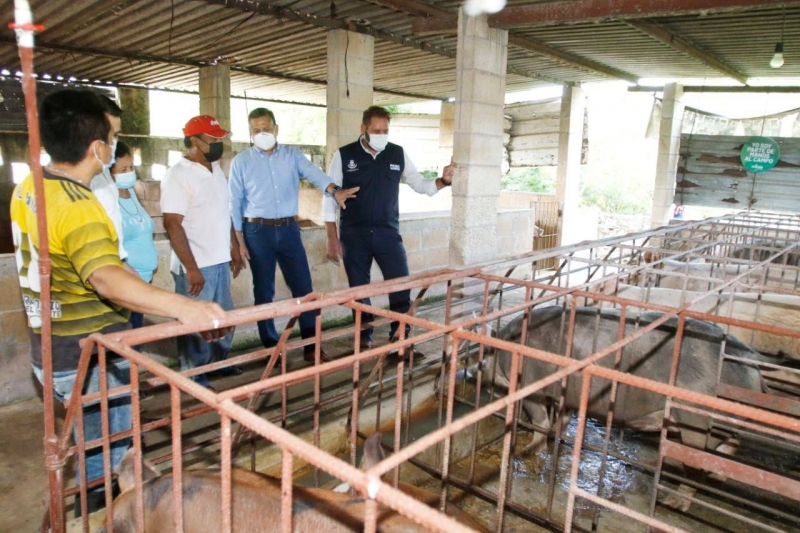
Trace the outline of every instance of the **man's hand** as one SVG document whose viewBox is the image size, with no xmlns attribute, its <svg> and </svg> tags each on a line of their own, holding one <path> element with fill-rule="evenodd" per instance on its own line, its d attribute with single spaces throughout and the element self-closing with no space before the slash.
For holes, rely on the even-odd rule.
<svg viewBox="0 0 800 533">
<path fill-rule="evenodd" d="M 249 252 L 246 246 L 244 240 L 242 231 L 236 231 L 235 233 L 238 244 L 240 255 L 243 261 L 249 261 L 250 257 Z"/>
<path fill-rule="evenodd" d="M 211 329 L 201 332 L 201 336 L 207 341 L 215 341 L 224 337 L 230 328 L 214 328 L 213 325 L 226 318 L 226 313 L 220 306 L 212 302 L 192 300 L 188 302 L 180 308 L 180 314 L 176 317 L 183 325 L 211 324 Z"/>
<path fill-rule="evenodd" d="M 456 170 L 456 166 L 451 159 L 451 163 L 445 167 L 444 166 L 442 180 L 446 185 L 451 185 Z"/>
<path fill-rule="evenodd" d="M 186 273 L 187 279 L 189 283 L 189 294 L 193 296 L 198 296 L 202 290 L 204 286 L 205 282 L 204 278 L 199 268 L 188 269 Z"/>
<path fill-rule="evenodd" d="M 241 255 L 241 250 L 237 239 L 232 239 L 231 244 L 231 257 L 230 268 L 234 279 L 236 279 L 242 270 L 246 269 L 246 264 Z"/>
<path fill-rule="evenodd" d="M 342 256 L 342 248 L 340 239 L 335 235 L 328 238 L 327 243 L 327 256 L 328 260 L 332 261 L 338 264 Z"/>
<path fill-rule="evenodd" d="M 246 269 L 246 264 L 238 250 L 232 250 L 231 255 L 230 269 L 232 273 L 233 278 L 236 279 L 242 270 Z"/>
<path fill-rule="evenodd" d="M 355 193 L 361 188 L 357 187 L 347 189 L 341 189 L 335 192 L 333 196 L 336 201 L 341 209 L 346 209 L 345 202 L 349 199 L 357 197 Z"/>
</svg>

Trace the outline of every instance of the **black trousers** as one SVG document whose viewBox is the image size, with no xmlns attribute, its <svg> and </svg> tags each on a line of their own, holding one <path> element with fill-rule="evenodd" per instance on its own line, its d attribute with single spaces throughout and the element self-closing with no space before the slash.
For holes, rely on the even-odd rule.
<svg viewBox="0 0 800 533">
<path fill-rule="evenodd" d="M 342 228 L 340 238 L 342 244 L 344 265 L 350 287 L 369 284 L 371 280 L 370 271 L 374 259 L 383 274 L 384 281 L 409 275 L 406 252 L 399 231 L 387 229 L 363 230 L 354 231 Z M 389 293 L 390 309 L 398 313 L 407 313 L 410 308 L 410 290 Z M 370 328 L 362 332 L 362 340 L 371 340 L 374 329 Z M 365 313 L 362 316 L 362 325 L 373 321 L 373 314 Z M 392 322 L 390 332 L 390 338 L 394 336 L 399 326 L 399 322 Z M 368 298 L 360 301 L 368 306 L 371 300 Z M 410 326 L 406 325 L 406 337 L 410 332 Z"/>
</svg>

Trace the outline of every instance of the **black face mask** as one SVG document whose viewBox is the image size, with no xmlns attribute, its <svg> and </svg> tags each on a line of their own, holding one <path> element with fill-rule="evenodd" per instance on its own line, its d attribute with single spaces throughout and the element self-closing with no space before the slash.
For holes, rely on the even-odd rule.
<svg viewBox="0 0 800 533">
<path fill-rule="evenodd" d="M 204 153 L 204 156 L 209 163 L 212 163 L 219 160 L 222 156 L 224 147 L 222 142 L 215 142 L 211 143 L 208 143 L 209 149 L 208 153 Z"/>
</svg>

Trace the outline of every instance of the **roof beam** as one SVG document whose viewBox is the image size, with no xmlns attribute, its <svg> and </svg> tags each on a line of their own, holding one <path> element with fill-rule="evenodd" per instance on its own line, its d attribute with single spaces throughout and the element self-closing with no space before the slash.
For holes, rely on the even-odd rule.
<svg viewBox="0 0 800 533">
<path fill-rule="evenodd" d="M 366 2 L 376 5 L 415 17 L 426 17 L 446 19 L 457 18 L 457 14 L 455 14 L 451 11 L 417 0 L 365 0 Z"/>
<path fill-rule="evenodd" d="M 293 20 L 327 30 L 336 29 L 341 29 L 374 36 L 375 38 L 385 41 L 454 59 L 456 58 L 456 52 L 442 47 L 412 38 L 404 37 L 393 33 L 348 21 L 319 16 L 269 4 L 265 2 L 254 0 L 203 0 L 207 3 L 231 9 L 235 9 L 245 12 L 253 12 L 278 18 Z M 432 13 L 438 8 L 412 0 L 374 0 L 376 4 L 400 11 L 401 6 L 410 9 L 413 3 L 415 9 L 428 10 Z M 507 73 L 538 80 L 557 85 L 564 85 L 565 81 L 514 67 L 508 65 Z"/>
<path fill-rule="evenodd" d="M 629 25 L 650 36 L 672 48 L 687 55 L 711 68 L 728 76 L 745 85 L 748 83 L 748 76 L 709 53 L 700 49 L 685 39 L 679 36 L 662 26 L 648 21 L 627 21 Z"/>
<path fill-rule="evenodd" d="M 503 28 L 537 25 L 549 25 L 598 22 L 613 19 L 621 20 L 740 11 L 757 8 L 800 5 L 800 0 L 603 0 L 570 0 L 558 2 L 543 2 L 517 7 L 510 7 L 488 17 L 489 26 Z M 412 34 L 417 35 L 456 30 L 454 21 L 430 18 L 418 18 L 412 22 Z"/>
<path fill-rule="evenodd" d="M 634 75 L 553 47 L 545 43 L 529 38 L 512 34 L 509 34 L 509 44 L 517 47 L 581 69 L 593 71 L 617 79 L 622 79 L 636 84 L 639 78 Z M 451 21 L 457 21 L 458 17 L 457 13 L 417 0 L 364 0 L 370 4 L 377 5 L 415 17 L 428 17 Z"/>
<path fill-rule="evenodd" d="M 593 71 L 613 78 L 625 80 L 635 84 L 638 83 L 639 77 L 630 73 L 600 63 L 569 52 L 563 51 L 536 40 L 511 33 L 509 33 L 508 41 L 510 45 L 545 56 L 549 58 L 581 69 Z"/>
<path fill-rule="evenodd" d="M 37 53 L 43 54 L 48 52 L 63 53 L 70 53 L 98 57 L 102 57 L 147 63 L 156 63 L 178 65 L 197 68 L 211 65 L 211 62 L 186 58 L 170 57 L 164 57 L 132 52 L 109 50 L 37 41 L 36 45 Z M 234 65 L 230 65 L 231 71 L 283 80 L 323 86 L 327 86 L 327 80 L 294 75 L 272 70 Z M 442 100 L 443 98 L 434 96 L 390 90 L 374 86 L 374 91 L 395 96 L 425 100 Z M 0 38 L 0 44 L 16 46 L 16 40 L 12 38 Z"/>
<path fill-rule="evenodd" d="M 800 93 L 800 87 L 794 86 L 688 86 L 682 86 L 683 93 L 748 93 L 752 94 L 759 93 L 786 93 L 795 94 Z M 652 93 L 659 92 L 663 92 L 664 86 L 631 86 L 627 88 L 629 92 L 648 92 Z"/>
</svg>

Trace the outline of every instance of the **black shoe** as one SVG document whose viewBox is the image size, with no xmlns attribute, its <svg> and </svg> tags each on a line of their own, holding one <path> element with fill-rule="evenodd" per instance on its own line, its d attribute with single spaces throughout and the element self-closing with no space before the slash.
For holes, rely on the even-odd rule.
<svg viewBox="0 0 800 533">
<path fill-rule="evenodd" d="M 362 339 L 360 343 L 360 351 L 366 351 L 372 349 L 373 345 L 373 343 L 372 339 L 368 339 L 364 340 Z"/>
<path fill-rule="evenodd" d="M 315 354 L 314 350 L 309 350 L 304 352 L 304 360 L 307 362 L 315 362 Z M 320 350 L 320 363 L 326 363 L 331 361 L 332 359 L 328 357 L 324 350 Z"/>
<path fill-rule="evenodd" d="M 414 360 L 419 361 L 424 359 L 428 356 L 426 354 L 415 349 L 405 349 L 403 356 L 403 360 L 406 362 L 410 362 L 412 352 L 413 352 Z M 395 358 L 399 358 L 399 350 L 393 350 L 389 355 Z"/>
<path fill-rule="evenodd" d="M 224 377 L 237 376 L 241 375 L 245 371 L 240 367 L 235 365 L 216 370 L 208 373 L 209 376 L 214 377 Z"/>
</svg>

